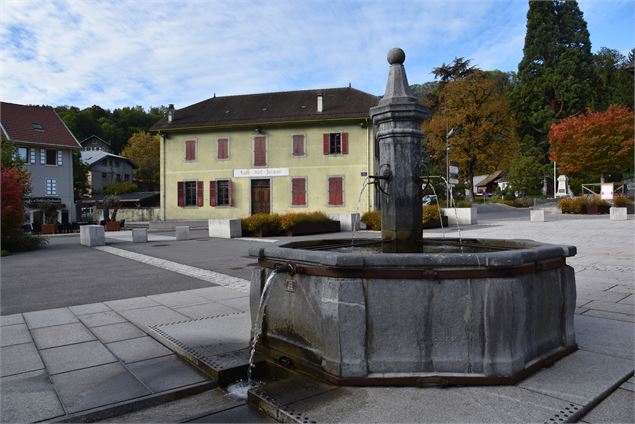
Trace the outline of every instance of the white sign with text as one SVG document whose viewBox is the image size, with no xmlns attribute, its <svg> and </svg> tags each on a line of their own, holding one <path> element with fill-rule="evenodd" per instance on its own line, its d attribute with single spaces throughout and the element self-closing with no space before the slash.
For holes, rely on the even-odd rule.
<svg viewBox="0 0 635 424">
<path fill-rule="evenodd" d="M 234 178 L 249 177 L 264 177 L 289 176 L 289 168 L 256 168 L 254 169 L 235 169 L 233 173 Z"/>
</svg>

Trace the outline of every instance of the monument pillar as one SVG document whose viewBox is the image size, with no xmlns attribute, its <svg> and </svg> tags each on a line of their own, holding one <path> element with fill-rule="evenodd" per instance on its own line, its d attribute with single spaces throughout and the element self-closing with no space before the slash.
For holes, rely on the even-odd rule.
<svg viewBox="0 0 635 424">
<path fill-rule="evenodd" d="M 382 240 L 386 241 L 383 251 L 403 253 L 421 253 L 422 247 L 421 160 L 421 141 L 423 134 L 421 130 L 421 123 L 427 113 L 427 108 L 417 103 L 409 87 L 404 67 L 405 53 L 399 47 L 389 50 L 387 58 L 390 68 L 385 94 L 376 107 L 370 108 L 370 116 L 376 128 L 376 136 L 379 146 L 379 168 L 375 177 L 378 182 L 381 212 Z"/>
</svg>

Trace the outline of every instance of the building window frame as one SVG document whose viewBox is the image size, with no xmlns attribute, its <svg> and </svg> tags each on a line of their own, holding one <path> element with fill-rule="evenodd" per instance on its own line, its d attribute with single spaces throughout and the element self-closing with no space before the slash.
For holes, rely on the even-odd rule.
<svg viewBox="0 0 635 424">
<path fill-rule="evenodd" d="M 197 153 L 198 143 L 196 139 L 190 139 L 185 141 L 183 145 L 184 151 L 184 160 L 187 162 L 195 162 L 197 157 Z"/>
<path fill-rule="evenodd" d="M 192 180 L 190 181 L 184 181 L 184 207 L 197 207 L 197 181 Z"/>
<path fill-rule="evenodd" d="M 308 178 L 305 176 L 299 176 L 297 177 L 291 177 L 291 207 L 298 208 L 307 208 Z M 304 183 L 303 191 L 298 192 L 293 181 L 302 180 Z"/>
<path fill-rule="evenodd" d="M 58 166 L 58 151 L 55 149 L 47 149 L 49 148 L 45 149 L 45 165 L 48 166 Z"/>
<path fill-rule="evenodd" d="M 342 175 L 332 175 L 327 177 L 327 205 L 330 207 L 341 207 L 345 205 L 345 177 Z M 342 197 L 338 203 L 336 195 L 338 194 L 332 193 L 331 186 L 331 180 L 337 180 L 338 178 L 340 181 L 341 188 L 339 196 Z"/>
<path fill-rule="evenodd" d="M 229 160 L 230 158 L 230 138 L 228 137 L 218 137 L 216 141 L 216 159 L 219 160 Z M 224 148 L 224 152 L 223 151 L 222 147 L 223 141 L 225 145 Z M 222 154 L 220 153 L 224 153 L 224 155 L 224 157 Z"/>
<path fill-rule="evenodd" d="M 267 136 L 263 135 L 258 135 L 253 137 L 252 146 L 252 159 L 253 167 L 268 167 L 268 140 Z M 264 163 L 257 163 L 257 154 L 256 149 L 257 143 L 257 139 L 264 139 Z"/>
<path fill-rule="evenodd" d="M 292 156 L 297 158 L 306 156 L 307 149 L 306 142 L 306 135 L 301 133 L 291 134 L 291 148 Z M 298 138 L 301 137 L 301 140 Z M 301 148 L 298 146 L 301 145 Z"/>
<path fill-rule="evenodd" d="M 46 178 L 45 181 L 45 190 L 46 196 L 56 196 L 58 195 L 57 186 L 57 179 L 53 178 Z"/>
</svg>

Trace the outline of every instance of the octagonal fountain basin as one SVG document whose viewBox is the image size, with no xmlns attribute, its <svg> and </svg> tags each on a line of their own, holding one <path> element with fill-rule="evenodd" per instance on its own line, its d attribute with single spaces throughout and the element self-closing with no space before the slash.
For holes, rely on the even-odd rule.
<svg viewBox="0 0 635 424">
<path fill-rule="evenodd" d="M 576 349 L 573 323 L 576 295 L 574 272 L 565 259 L 576 254 L 576 247 L 545 244 L 527 240 L 459 239 L 424 239 L 420 253 L 382 253 L 381 240 L 356 240 L 352 248 L 350 240 L 328 240 L 293 242 L 278 246 L 251 249 L 250 254 L 259 258 L 252 276 L 250 302 L 252 322 L 257 316 L 263 290 L 269 277 L 260 337 L 255 350 L 267 360 L 336 384 L 346 385 L 511 384 Z"/>
</svg>

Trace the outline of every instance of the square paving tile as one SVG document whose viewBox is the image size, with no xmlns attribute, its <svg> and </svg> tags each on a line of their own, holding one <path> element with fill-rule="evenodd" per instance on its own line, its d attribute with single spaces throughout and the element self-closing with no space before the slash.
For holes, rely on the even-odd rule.
<svg viewBox="0 0 635 424">
<path fill-rule="evenodd" d="M 25 324 L 22 314 L 12 314 L 14 315 L 10 315 L 0 316 L 0 326 L 14 325 L 19 324 Z"/>
<path fill-rule="evenodd" d="M 78 315 L 91 314 L 101 312 L 106 312 L 112 310 L 108 306 L 103 303 L 92 303 L 94 304 L 89 304 L 73 306 L 69 307 L 69 308 L 74 314 Z"/>
<path fill-rule="evenodd" d="M 121 311 L 133 309 L 146 308 L 154 306 L 159 306 L 160 304 L 146 297 L 135 297 L 137 298 L 132 298 L 110 301 L 104 302 L 107 306 L 116 311 Z"/>
<path fill-rule="evenodd" d="M 25 324 L 17 324 L 15 325 L 0 327 L 0 347 L 3 347 L 18 344 L 27 343 L 32 341 L 32 339 L 28 329 Z"/>
<path fill-rule="evenodd" d="M 62 401 L 69 413 L 73 413 L 110 404 L 133 399 L 150 393 L 133 375 L 117 362 L 50 376 L 59 394 Z"/>
<path fill-rule="evenodd" d="M 0 423 L 22 423 L 48 420 L 65 414 L 64 410 L 51 383 L 45 371 L 41 370 L 21 374 L 0 379 L 1 406 L 0 411 Z"/>
<path fill-rule="evenodd" d="M 139 309 L 120 311 L 120 314 L 130 321 L 131 321 L 140 326 L 149 326 L 169 323 L 181 321 L 189 319 L 187 316 L 180 314 L 169 308 L 164 306 L 155 306 L 149 308 Z"/>
<path fill-rule="evenodd" d="M 77 318 L 68 308 L 60 308 L 56 309 L 52 309 L 25 313 L 23 314 L 27 324 L 31 329 L 50 326 L 66 324 L 75 322 L 79 322 Z"/>
<path fill-rule="evenodd" d="M 34 343 L 24 343 L 0 348 L 0 372 L 2 377 L 36 370 L 43 369 L 44 365 L 39 355 Z"/>
<path fill-rule="evenodd" d="M 218 286 L 214 287 L 208 287 L 199 289 L 195 289 L 187 291 L 188 292 L 204 297 L 212 301 L 218 301 L 228 299 L 243 297 L 248 297 L 248 294 L 226 287 Z"/>
<path fill-rule="evenodd" d="M 91 327 L 95 327 L 117 323 L 124 322 L 127 320 L 117 313 L 113 311 L 107 311 L 105 312 L 101 312 L 83 315 L 79 316 L 79 318 L 86 326 Z"/>
<path fill-rule="evenodd" d="M 220 303 L 242 312 L 247 312 L 250 310 L 249 301 L 249 297 L 243 297 L 239 298 L 236 298 L 223 300 L 218 303 Z"/>
<path fill-rule="evenodd" d="M 41 350 L 40 353 L 50 375 L 94 366 L 118 361 L 99 341 L 91 341 L 82 343 Z"/>
<path fill-rule="evenodd" d="M 576 341 L 580 349 L 615 356 L 633 360 L 634 352 L 633 323 L 591 317 L 583 315 L 576 315 L 575 319 Z"/>
<path fill-rule="evenodd" d="M 128 322 L 123 322 L 114 324 L 101 326 L 92 328 L 92 332 L 96 335 L 98 339 L 104 343 L 108 343 L 123 340 L 141 337 L 147 335 L 134 325 Z"/>
<path fill-rule="evenodd" d="M 44 349 L 95 340 L 95 338 L 91 332 L 81 323 L 74 323 L 57 326 L 38 328 L 31 331 L 38 349 Z"/>
<path fill-rule="evenodd" d="M 581 420 L 592 423 L 631 423 L 635 422 L 634 395 L 632 391 L 618 389 L 610 395 L 586 415 Z"/>
<path fill-rule="evenodd" d="M 154 392 L 158 392 L 170 390 L 176 388 L 202 382 L 209 379 L 178 358 L 174 355 L 169 356 L 161 357 L 133 363 L 128 365 L 128 369 L 140 380 Z"/>
<path fill-rule="evenodd" d="M 239 311 L 227 306 L 220 303 L 206 303 L 204 304 L 182 307 L 175 309 L 180 313 L 190 318 L 195 319 L 214 316 L 235 313 Z"/>
<path fill-rule="evenodd" d="M 635 311 L 634 310 L 635 306 L 627 304 L 610 302 L 594 300 L 584 306 L 587 308 L 609 312 L 634 315 Z"/>
<path fill-rule="evenodd" d="M 199 304 L 209 302 L 209 300 L 203 297 L 197 295 L 188 291 L 183 292 L 165 293 L 163 294 L 147 296 L 151 299 L 166 306 L 171 307 L 185 306 Z"/>
<path fill-rule="evenodd" d="M 138 338 L 125 340 L 110 343 L 106 345 L 112 352 L 124 362 L 129 363 L 140 361 L 172 354 L 172 352 L 155 340 L 148 336 Z"/>
</svg>

